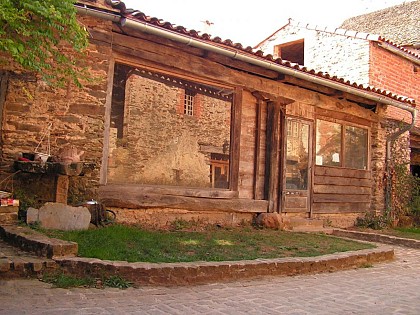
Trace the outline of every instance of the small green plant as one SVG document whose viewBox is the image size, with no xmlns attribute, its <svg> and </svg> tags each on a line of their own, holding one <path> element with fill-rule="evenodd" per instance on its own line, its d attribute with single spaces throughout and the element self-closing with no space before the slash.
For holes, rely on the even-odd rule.
<svg viewBox="0 0 420 315">
<path fill-rule="evenodd" d="M 191 229 L 198 226 L 199 224 L 199 223 L 193 220 L 191 221 L 189 221 L 182 219 L 179 218 L 171 222 L 170 226 L 170 230 L 177 231 L 179 231 Z"/>
<path fill-rule="evenodd" d="M 370 263 L 365 263 L 361 265 L 360 268 L 371 268 L 374 266 Z"/>
<path fill-rule="evenodd" d="M 324 221 L 324 222 L 323 226 L 326 227 L 332 227 L 332 221 L 328 216 Z"/>
<path fill-rule="evenodd" d="M 407 163 L 401 163 L 393 166 L 393 182 L 392 205 L 392 210 L 389 214 L 390 217 L 398 221 L 403 216 L 408 216 L 420 217 L 420 178 L 411 174 Z"/>
<path fill-rule="evenodd" d="M 115 276 L 110 276 L 109 278 L 105 278 L 103 281 L 103 285 L 107 287 L 117 288 L 122 289 L 126 289 L 132 286 L 132 283 L 124 279 L 117 275 L 113 275 Z"/>
<path fill-rule="evenodd" d="M 354 224 L 358 227 L 375 229 L 376 230 L 384 229 L 390 225 L 390 221 L 388 217 L 385 215 L 376 215 L 376 214 L 372 212 L 368 212 L 364 217 L 358 217 L 356 220 L 356 224 Z"/>
<path fill-rule="evenodd" d="M 55 287 L 61 288 L 84 287 L 92 288 L 93 287 L 99 288 L 110 287 L 114 288 L 125 289 L 131 287 L 132 283 L 126 280 L 121 277 L 116 275 L 108 277 L 102 277 L 102 279 L 97 279 L 89 276 L 83 277 L 79 277 L 71 275 L 64 274 L 63 272 L 47 273 L 42 277 L 41 281 L 52 284 Z"/>
<path fill-rule="evenodd" d="M 70 275 L 67 275 L 61 272 L 57 273 L 45 274 L 41 280 L 45 282 L 50 283 L 55 287 L 61 288 L 80 287 L 94 287 L 96 282 L 95 279 L 88 277 L 81 278 Z"/>
<path fill-rule="evenodd" d="M 32 229 L 38 231 L 42 231 L 42 229 L 41 225 L 39 221 L 34 221 L 36 222 L 33 222 L 27 225 Z"/>
</svg>

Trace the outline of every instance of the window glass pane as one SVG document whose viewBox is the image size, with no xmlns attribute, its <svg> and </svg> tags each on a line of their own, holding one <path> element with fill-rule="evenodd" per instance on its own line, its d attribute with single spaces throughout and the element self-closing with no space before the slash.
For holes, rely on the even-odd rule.
<svg viewBox="0 0 420 315">
<path fill-rule="evenodd" d="M 185 90 L 184 103 L 184 114 L 191 116 L 193 116 L 194 95 L 194 93 L 190 91 L 186 90 Z"/>
<path fill-rule="evenodd" d="M 367 151 L 368 133 L 366 129 L 350 126 L 346 126 L 345 131 L 345 167 L 351 168 L 362 169 L 367 169 Z"/>
<path fill-rule="evenodd" d="M 287 122 L 287 128 L 294 132 L 288 132 L 287 139 L 286 172 L 286 189 L 305 190 L 308 188 L 308 179 L 309 171 L 308 173 L 309 150 L 309 125 L 300 121 L 288 119 Z"/>
<path fill-rule="evenodd" d="M 341 141 L 342 129 L 340 124 L 321 120 L 317 120 L 316 137 L 316 165 L 329 166 L 341 166 Z"/>
<path fill-rule="evenodd" d="M 166 74 L 152 72 L 148 70 L 119 64 L 115 64 L 114 83 L 112 99 L 107 182 L 112 183 L 123 183 L 153 185 L 165 185 L 185 187 L 214 188 L 229 189 L 231 111 L 233 91 L 225 90 L 202 83 L 189 81 Z"/>
</svg>

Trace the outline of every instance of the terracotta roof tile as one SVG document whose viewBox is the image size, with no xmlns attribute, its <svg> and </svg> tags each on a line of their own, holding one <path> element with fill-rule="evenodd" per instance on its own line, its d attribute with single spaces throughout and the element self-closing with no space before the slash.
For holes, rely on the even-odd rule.
<svg viewBox="0 0 420 315">
<path fill-rule="evenodd" d="M 182 26 L 177 26 L 173 24 L 154 17 L 150 17 L 138 10 L 127 9 L 125 5 L 122 1 L 110 0 L 106 0 L 108 4 L 119 8 L 122 16 L 129 19 L 135 20 L 178 33 L 186 36 L 191 37 L 219 46 L 224 46 L 229 49 L 233 48 L 255 58 L 260 59 L 286 67 L 325 79 L 334 81 L 366 91 L 371 91 L 378 94 L 384 95 L 392 99 L 415 106 L 415 101 L 414 99 L 402 96 L 380 89 L 368 89 L 362 85 L 355 82 L 346 81 L 344 78 L 332 77 L 327 73 L 321 71 L 317 72 L 312 69 L 308 70 L 307 68 L 300 65 L 280 58 L 274 59 L 272 55 L 264 55 L 264 52 L 260 50 L 255 51 L 251 46 L 244 47 L 239 43 L 235 43 L 229 39 L 223 40 L 219 37 L 212 37 L 208 34 L 201 34 L 194 30 L 189 30 Z M 336 29 L 337 34 L 342 30 Z"/>
</svg>

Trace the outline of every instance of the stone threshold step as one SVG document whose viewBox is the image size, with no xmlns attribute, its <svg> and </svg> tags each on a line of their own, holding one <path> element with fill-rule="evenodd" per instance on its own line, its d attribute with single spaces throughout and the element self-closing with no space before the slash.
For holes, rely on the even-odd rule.
<svg viewBox="0 0 420 315">
<path fill-rule="evenodd" d="M 0 224 L 0 238 L 12 245 L 16 246 L 25 251 L 30 252 L 42 257 L 52 258 L 53 259 L 59 257 L 69 257 L 76 256 L 78 251 L 78 244 L 76 243 L 47 237 L 43 234 L 24 226 Z"/>
</svg>

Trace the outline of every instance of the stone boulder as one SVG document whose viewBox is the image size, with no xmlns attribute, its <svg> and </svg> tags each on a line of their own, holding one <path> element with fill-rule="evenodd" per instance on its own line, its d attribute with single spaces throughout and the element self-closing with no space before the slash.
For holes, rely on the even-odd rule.
<svg viewBox="0 0 420 315">
<path fill-rule="evenodd" d="M 255 223 L 259 226 L 266 228 L 275 229 L 283 229 L 283 221 L 281 216 L 277 213 L 260 213 L 257 217 Z"/>
<path fill-rule="evenodd" d="M 59 203 L 47 203 L 39 209 L 29 208 L 27 212 L 27 224 L 39 222 L 40 226 L 47 229 L 68 230 L 85 230 L 89 228 L 91 217 L 90 211 L 85 207 L 74 207 Z"/>
</svg>

